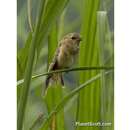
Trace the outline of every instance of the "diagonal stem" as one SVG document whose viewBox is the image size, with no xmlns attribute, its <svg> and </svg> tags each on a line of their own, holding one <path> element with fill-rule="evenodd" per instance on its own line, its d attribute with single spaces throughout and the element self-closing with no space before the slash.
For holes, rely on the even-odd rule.
<svg viewBox="0 0 130 130">
<path fill-rule="evenodd" d="M 60 103 L 57 104 L 55 108 L 54 108 L 52 112 L 50 112 L 50 114 L 45 118 L 44 119 L 43 123 L 40 130 L 42 130 L 42 127 L 43 129 L 48 122 L 49 122 L 55 112 L 56 115 L 63 107 L 64 109 L 65 104 L 74 96 L 82 90 L 83 88 L 88 87 L 88 85 L 92 83 L 100 78 L 101 78 L 102 74 L 101 76 L 101 73 L 98 74 L 92 78 L 88 80 L 82 84 L 78 87 L 73 90 L 64 97 L 60 102 Z M 111 73 L 112 72 L 114 71 L 110 70 L 108 71 L 106 71 L 105 74 L 106 75 Z"/>
<path fill-rule="evenodd" d="M 47 75 L 55 73 L 65 72 L 76 71 L 83 71 L 96 70 L 110 70 L 115 68 L 113 67 L 78 67 L 76 68 L 65 69 L 57 70 L 53 71 L 40 74 L 32 76 L 32 80 L 33 79 Z M 23 85 L 24 79 L 22 79 L 17 82 L 17 86 L 21 85 L 22 83 Z"/>
</svg>

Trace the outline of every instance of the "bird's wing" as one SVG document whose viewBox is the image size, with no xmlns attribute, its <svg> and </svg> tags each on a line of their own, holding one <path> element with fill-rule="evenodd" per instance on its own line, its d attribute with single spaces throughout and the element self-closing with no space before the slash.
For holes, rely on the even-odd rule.
<svg viewBox="0 0 130 130">
<path fill-rule="evenodd" d="M 57 61 L 57 57 L 59 53 L 59 46 L 56 51 L 52 60 L 52 61 L 49 66 L 48 71 L 49 72 L 53 70 L 56 70 L 58 66 Z"/>
</svg>

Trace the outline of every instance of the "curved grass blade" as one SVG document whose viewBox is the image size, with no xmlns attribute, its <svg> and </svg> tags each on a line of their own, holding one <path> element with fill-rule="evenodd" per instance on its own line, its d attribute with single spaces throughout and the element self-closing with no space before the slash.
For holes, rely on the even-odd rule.
<svg viewBox="0 0 130 130">
<path fill-rule="evenodd" d="M 81 35 L 83 38 L 83 44 L 81 44 L 80 54 L 79 61 L 79 65 L 82 66 L 99 66 L 98 61 L 98 54 L 97 45 L 95 42 L 96 31 L 97 13 L 100 4 L 100 0 L 82 0 L 82 15 L 81 19 L 83 24 L 81 26 Z M 93 121 L 93 112 L 98 110 L 92 106 L 95 104 L 94 99 L 95 99 L 94 90 L 94 86 L 96 86 L 96 88 L 99 88 L 99 84 L 94 82 L 93 84 L 90 84 L 90 86 L 85 88 L 81 91 L 80 90 L 77 106 L 76 121 L 82 122 L 86 122 Z M 100 72 L 97 70 L 95 71 L 91 71 L 81 72 L 80 75 L 80 84 L 81 84 L 93 77 Z M 89 130 L 89 128 L 87 127 L 77 127 L 76 130 Z M 98 82 L 97 80 L 96 82 Z M 94 129 L 93 127 L 92 129 Z"/>
<path fill-rule="evenodd" d="M 27 7 L 28 17 L 28 21 L 31 32 L 33 32 L 32 17 L 31 16 L 32 4 L 32 0 L 27 0 Z"/>
<path fill-rule="evenodd" d="M 43 127 L 47 127 L 46 126 L 52 117 L 54 113 L 57 114 L 63 107 L 64 109 L 64 107 L 69 100 L 78 93 L 86 87 L 88 87 L 88 85 L 89 85 L 97 80 L 101 77 L 101 74 L 97 74 L 97 75 L 87 81 L 75 89 L 73 90 L 62 99 L 51 112 L 47 117 L 47 118 L 44 119 L 43 122 L 42 126 L 40 130 L 43 130 L 45 128 Z M 108 71 L 104 73 L 106 74 L 106 75 L 114 71 Z"/>
<path fill-rule="evenodd" d="M 17 64 L 18 62 L 17 69 L 17 79 L 20 80 L 18 79 L 23 78 L 25 71 L 26 66 L 28 57 L 28 53 L 29 49 L 32 39 L 32 33 L 29 33 L 28 37 L 25 44 L 24 48 L 23 48 L 18 52 L 17 59 Z"/>
<path fill-rule="evenodd" d="M 38 117 L 33 123 L 29 130 L 37 130 L 39 126 L 40 123 L 41 125 L 44 118 L 44 116 L 42 112 Z"/>
<path fill-rule="evenodd" d="M 66 6 L 69 1 L 70 0 L 58 0 L 58 3 L 57 0 L 49 0 L 46 2 L 46 6 L 44 14 L 43 13 L 42 18 L 39 32 L 40 32 L 38 37 L 38 41 L 37 46 L 38 52 L 40 52 L 42 44 L 42 41 L 44 41 L 46 36 L 48 35 L 51 29 L 56 21 L 58 17 L 62 12 L 63 10 Z M 49 31 L 48 29 L 49 27 Z"/>
<path fill-rule="evenodd" d="M 38 32 L 40 24 L 39 25 L 40 21 L 40 19 L 42 12 L 43 14 L 44 2 L 46 1 L 42 1 L 40 10 L 39 15 L 39 19 L 37 24 L 36 29 L 32 37 L 32 41 L 30 47 L 27 64 L 25 72 L 24 83 L 24 88 L 23 86 L 20 98 L 20 102 L 18 108 L 18 113 L 17 124 L 18 122 L 17 128 L 18 130 L 22 130 L 23 126 L 24 117 L 26 106 L 28 96 L 29 90 L 31 79 L 32 71 L 33 67 L 33 63 L 35 54 L 36 44 Z"/>
<path fill-rule="evenodd" d="M 99 70 L 105 69 L 104 70 L 114 69 L 114 67 L 77 67 L 75 68 L 65 69 L 59 70 L 48 72 L 45 73 L 32 76 L 32 79 L 34 79 L 38 78 L 42 76 L 44 76 L 55 73 L 64 72 L 77 71 L 88 71 L 92 70 L 90 71 Z M 17 86 L 21 85 L 22 83 L 23 85 L 24 79 L 20 79 L 22 80 L 17 81 Z"/>
<path fill-rule="evenodd" d="M 100 65 L 110 65 L 112 64 L 113 66 L 113 55 L 112 57 L 113 50 L 112 46 L 109 46 L 113 44 L 111 40 L 110 39 L 106 41 L 106 35 L 109 35 L 109 39 L 111 33 L 108 27 L 107 11 L 99 11 L 97 15 L 98 20 L 97 23 L 99 42 L 99 48 L 100 54 L 99 52 L 100 58 Z M 113 87 L 114 87 L 113 82 L 113 75 L 107 76 L 105 74 L 104 70 L 101 70 L 101 101 L 101 119 L 102 121 L 106 120 L 107 121 L 109 120 L 112 124 L 112 125 L 109 129 L 113 130 L 114 129 L 113 116 L 113 90 L 114 92 Z M 110 58 L 109 62 L 106 63 L 106 59 Z M 106 51 L 106 47 L 108 50 L 110 51 Z M 102 129 L 105 130 L 107 130 L 107 128 Z M 107 102 L 107 106 L 106 104 Z"/>
</svg>

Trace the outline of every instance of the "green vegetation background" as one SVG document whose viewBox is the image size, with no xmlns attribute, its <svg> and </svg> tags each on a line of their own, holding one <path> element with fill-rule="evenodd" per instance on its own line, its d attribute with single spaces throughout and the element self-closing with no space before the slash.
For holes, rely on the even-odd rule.
<svg viewBox="0 0 130 130">
<path fill-rule="evenodd" d="M 17 129 L 20 130 L 87 130 L 114 130 L 114 82 L 113 73 L 114 47 L 114 19 L 113 21 L 114 13 L 114 4 L 113 0 L 43 0 L 17 0 L 17 96 L 18 114 Z M 50 87 L 45 96 L 41 95 L 44 91 L 44 84 L 45 78 L 44 74 L 47 70 L 48 65 L 53 57 L 54 52 L 59 40 L 66 34 L 71 32 L 79 32 L 83 39 L 80 48 L 79 62 L 73 67 L 78 67 L 79 70 L 71 71 L 73 72 L 64 73 L 65 87 L 59 85 Z M 76 121 L 79 122 L 110 122 L 112 126 L 106 127 L 77 127 L 74 125 Z"/>
</svg>

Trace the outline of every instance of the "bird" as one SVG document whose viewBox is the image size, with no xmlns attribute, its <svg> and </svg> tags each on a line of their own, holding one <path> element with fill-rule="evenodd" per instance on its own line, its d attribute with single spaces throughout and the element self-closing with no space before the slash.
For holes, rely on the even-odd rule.
<svg viewBox="0 0 130 130">
<path fill-rule="evenodd" d="M 50 64 L 48 68 L 48 72 L 56 70 L 69 68 L 75 63 L 78 58 L 80 43 L 81 39 L 82 41 L 80 34 L 75 32 L 67 34 L 59 41 L 59 42 L 58 46 L 56 50 L 53 58 L 51 63 Z M 45 84 L 45 88 L 48 88 L 48 86 L 54 83 L 55 81 L 55 83 L 59 82 L 62 86 L 64 86 L 64 82 L 63 80 L 62 73 L 52 73 L 54 74 L 50 74 L 46 77 Z"/>
</svg>

